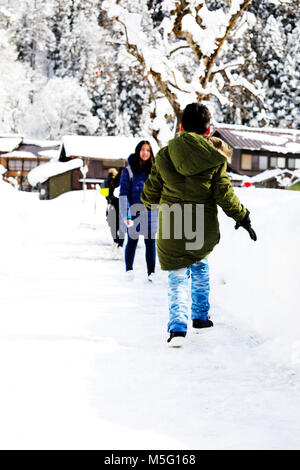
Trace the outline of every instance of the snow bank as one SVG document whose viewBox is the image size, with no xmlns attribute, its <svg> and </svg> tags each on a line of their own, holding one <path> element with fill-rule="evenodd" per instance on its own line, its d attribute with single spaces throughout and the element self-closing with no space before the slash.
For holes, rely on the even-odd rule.
<svg viewBox="0 0 300 470">
<path fill-rule="evenodd" d="M 38 196 L 28 193 L 24 193 L 17 191 L 11 184 L 4 182 L 0 177 L 0 198 L 1 202 L 0 209 L 1 226 L 0 235 L 0 275 L 2 271 L 7 275 L 8 272 L 17 272 L 20 266 L 26 264 L 25 259 L 28 255 L 30 258 L 30 253 L 33 248 L 33 240 L 32 233 L 27 223 L 26 215 L 28 208 L 28 201 L 34 199 Z"/>
<path fill-rule="evenodd" d="M 258 238 L 257 242 L 253 242 L 246 231 L 241 228 L 234 230 L 234 220 L 227 218 L 220 209 L 221 242 L 210 257 L 213 280 L 212 297 L 233 318 L 237 325 L 249 327 L 266 339 L 264 345 L 278 362 L 300 367 L 300 346 L 299 335 L 300 331 L 299 300 L 300 281 L 298 276 L 300 261 L 299 243 L 300 235 L 300 194 L 296 192 L 272 189 L 236 188 L 236 192 L 241 201 L 250 211 L 250 217 Z"/>
</svg>

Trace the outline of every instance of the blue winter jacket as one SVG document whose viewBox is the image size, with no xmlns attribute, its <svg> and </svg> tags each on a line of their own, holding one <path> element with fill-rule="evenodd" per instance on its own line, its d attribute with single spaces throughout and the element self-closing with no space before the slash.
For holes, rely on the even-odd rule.
<svg viewBox="0 0 300 470">
<path fill-rule="evenodd" d="M 157 231 L 158 223 L 158 214 L 157 210 L 153 211 L 147 210 L 141 201 L 141 194 L 145 183 L 149 176 L 141 170 L 136 168 L 133 164 L 134 158 L 133 153 L 128 159 L 128 166 L 130 166 L 132 174 L 132 178 L 130 177 L 130 173 L 127 168 L 124 169 L 121 176 L 119 197 L 120 213 L 120 218 L 123 220 L 129 216 L 133 221 L 137 219 L 141 222 L 136 224 L 134 228 L 140 234 L 153 237 Z M 131 212 L 131 206 L 135 204 L 140 204 L 142 211 L 135 212 L 134 207 Z M 126 226 L 123 223 L 123 230 Z M 129 235 L 131 231 L 129 227 Z"/>
</svg>

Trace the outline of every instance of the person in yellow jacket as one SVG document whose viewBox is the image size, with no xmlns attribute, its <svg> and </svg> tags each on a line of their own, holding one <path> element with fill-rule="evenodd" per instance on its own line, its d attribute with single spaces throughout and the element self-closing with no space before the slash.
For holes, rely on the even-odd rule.
<svg viewBox="0 0 300 470">
<path fill-rule="evenodd" d="M 113 241 L 113 250 L 114 254 L 119 255 L 123 246 L 124 240 L 124 235 L 120 234 L 119 213 L 119 198 L 115 194 L 115 190 L 119 187 L 121 174 L 123 169 L 118 170 L 115 168 L 109 168 L 107 177 L 102 184 L 100 191 L 101 194 L 106 197 L 107 203 L 106 215 L 106 219 L 110 229 Z"/>
</svg>

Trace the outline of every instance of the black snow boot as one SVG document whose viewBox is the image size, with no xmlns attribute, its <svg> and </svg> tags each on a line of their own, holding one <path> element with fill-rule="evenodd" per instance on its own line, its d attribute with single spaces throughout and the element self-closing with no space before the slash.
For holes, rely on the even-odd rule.
<svg viewBox="0 0 300 470">
<path fill-rule="evenodd" d="M 214 326 L 213 322 L 211 320 L 207 319 L 208 320 L 195 319 L 192 323 L 193 328 L 199 329 L 201 328 L 205 328 Z"/>
<path fill-rule="evenodd" d="M 186 335 L 186 332 L 176 332 L 170 331 L 170 336 L 167 341 L 169 347 L 182 347 L 184 342 L 184 339 Z"/>
</svg>

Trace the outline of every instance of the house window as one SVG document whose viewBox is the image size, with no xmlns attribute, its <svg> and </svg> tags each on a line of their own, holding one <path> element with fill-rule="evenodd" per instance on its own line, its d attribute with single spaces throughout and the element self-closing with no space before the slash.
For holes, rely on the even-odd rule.
<svg viewBox="0 0 300 470">
<path fill-rule="evenodd" d="M 22 171 L 22 160 L 14 159 L 12 159 L 8 161 L 8 171 Z"/>
<path fill-rule="evenodd" d="M 293 158 L 288 158 L 288 168 L 290 169 L 294 169 L 295 167 L 295 159 Z"/>
<path fill-rule="evenodd" d="M 36 160 L 24 160 L 24 168 L 23 166 L 24 171 L 29 171 L 34 168 L 38 165 Z"/>
<path fill-rule="evenodd" d="M 285 168 L 286 166 L 286 159 L 283 157 L 271 157 L 270 166 L 273 168 Z"/>
<path fill-rule="evenodd" d="M 264 170 L 266 170 L 268 167 L 268 157 L 266 156 L 260 156 L 259 159 L 259 169 Z"/>
<path fill-rule="evenodd" d="M 252 155 L 252 169 L 259 169 L 259 156 L 255 155 Z"/>
<path fill-rule="evenodd" d="M 251 170 L 252 168 L 252 155 L 250 154 L 242 154 L 241 164 L 241 168 L 244 170 Z"/>
<path fill-rule="evenodd" d="M 275 157 L 271 157 L 270 162 L 270 167 L 272 168 L 276 168 L 277 166 L 277 158 Z"/>
<path fill-rule="evenodd" d="M 294 158 L 288 158 L 288 168 L 291 169 L 300 169 L 300 159 Z"/>
</svg>

